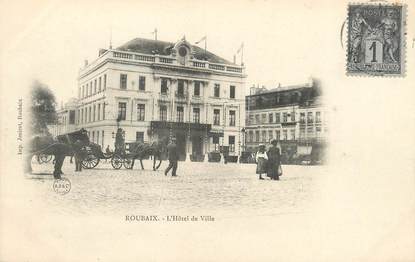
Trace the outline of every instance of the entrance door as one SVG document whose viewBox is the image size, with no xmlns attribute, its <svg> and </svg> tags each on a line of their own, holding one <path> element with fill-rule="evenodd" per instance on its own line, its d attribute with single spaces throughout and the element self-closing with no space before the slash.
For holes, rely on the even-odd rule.
<svg viewBox="0 0 415 262">
<path fill-rule="evenodd" d="M 176 139 L 177 149 L 179 153 L 179 160 L 184 161 L 186 157 L 186 136 L 184 132 L 182 133 L 176 133 Z"/>
<path fill-rule="evenodd" d="M 201 136 L 197 135 L 196 136 L 192 136 L 192 155 L 202 155 L 203 153 L 203 140 Z"/>
</svg>

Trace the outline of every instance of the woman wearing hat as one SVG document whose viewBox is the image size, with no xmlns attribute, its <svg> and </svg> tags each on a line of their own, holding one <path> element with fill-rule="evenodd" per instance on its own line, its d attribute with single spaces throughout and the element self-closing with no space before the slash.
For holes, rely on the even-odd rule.
<svg viewBox="0 0 415 262">
<path fill-rule="evenodd" d="M 256 154 L 256 164 L 257 162 L 256 174 L 258 174 L 260 180 L 263 180 L 265 178 L 262 178 L 262 174 L 267 172 L 267 163 L 268 157 L 265 149 L 265 145 L 260 143 L 258 152 Z"/>
<path fill-rule="evenodd" d="M 272 146 L 269 149 L 267 153 L 268 157 L 268 169 L 267 176 L 268 176 L 273 180 L 279 180 L 280 172 L 279 174 L 280 166 L 280 157 L 281 159 L 280 149 L 277 147 L 278 141 L 274 139 L 270 141 Z"/>
</svg>

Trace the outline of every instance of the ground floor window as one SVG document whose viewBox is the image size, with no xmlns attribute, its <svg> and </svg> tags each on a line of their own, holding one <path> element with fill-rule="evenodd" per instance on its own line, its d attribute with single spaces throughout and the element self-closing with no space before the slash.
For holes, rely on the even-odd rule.
<svg viewBox="0 0 415 262">
<path fill-rule="evenodd" d="M 269 130 L 268 133 L 269 140 L 272 140 L 273 138 L 273 131 L 271 130 Z"/>
<path fill-rule="evenodd" d="M 229 147 L 229 152 L 235 152 L 235 136 L 230 136 L 228 137 Z"/>
<path fill-rule="evenodd" d="M 262 140 L 260 141 L 265 142 L 266 142 L 267 136 L 266 138 L 267 135 L 265 134 L 267 134 L 265 130 L 263 130 L 262 133 Z"/>
<path fill-rule="evenodd" d="M 296 139 L 295 134 L 295 129 L 294 129 L 290 130 L 290 132 L 291 140 L 295 140 Z"/>
<path fill-rule="evenodd" d="M 160 107 L 160 121 L 167 121 L 167 106 L 163 105 L 161 106 Z"/>
<path fill-rule="evenodd" d="M 144 132 L 136 132 L 136 142 L 140 142 L 143 143 L 144 141 Z"/>
<path fill-rule="evenodd" d="M 260 132 L 259 131 L 255 131 L 255 142 L 259 142 L 260 140 Z"/>
<path fill-rule="evenodd" d="M 102 149 L 104 146 L 104 131 L 102 131 L 102 137 L 101 141 L 102 145 Z"/>
<path fill-rule="evenodd" d="M 212 136 L 212 142 L 214 146 L 214 150 L 217 151 L 219 151 L 219 138 L 218 136 L 214 136 L 213 138 Z"/>
<path fill-rule="evenodd" d="M 250 142 L 254 142 L 254 135 L 253 131 L 249 131 L 248 141 Z"/>
<path fill-rule="evenodd" d="M 280 130 L 276 130 L 276 139 L 279 140 L 280 140 L 281 137 Z"/>
<path fill-rule="evenodd" d="M 183 122 L 184 120 L 184 108 L 182 106 L 178 106 L 177 109 L 177 116 L 176 114 L 177 120 L 175 121 L 179 122 Z"/>
<path fill-rule="evenodd" d="M 287 130 L 283 130 L 283 140 L 288 140 L 288 134 Z"/>
</svg>

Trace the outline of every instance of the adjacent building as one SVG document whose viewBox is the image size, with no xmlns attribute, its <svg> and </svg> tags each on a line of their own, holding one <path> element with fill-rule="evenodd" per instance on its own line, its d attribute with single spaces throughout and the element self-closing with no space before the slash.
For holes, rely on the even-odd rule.
<svg viewBox="0 0 415 262">
<path fill-rule="evenodd" d="M 244 93 L 246 76 L 244 66 L 238 65 L 190 43 L 184 37 L 175 43 L 138 38 L 134 39 L 115 49 L 100 49 L 98 58 L 91 63 L 85 63 L 85 67 L 80 70 L 78 81 L 78 97 L 74 120 L 76 128 L 88 129 L 90 140 L 103 146 L 114 147 L 114 136 L 118 126 L 124 130 L 126 142 L 140 141 L 145 142 L 155 141 L 162 137 L 176 137 L 182 159 L 192 156 L 201 156 L 224 147 L 228 148 L 231 155 L 240 155 L 243 136 L 242 132 L 245 121 Z M 64 120 L 66 124 L 72 124 L 72 108 Z"/>
<path fill-rule="evenodd" d="M 327 119 L 327 111 L 322 100 L 322 91 L 318 82 L 312 80 L 305 84 L 290 86 L 281 86 L 271 89 L 253 87 L 250 91 L 250 95 L 246 97 L 246 125 L 245 129 L 246 143 L 246 150 L 254 152 L 257 148 L 259 144 L 268 144 L 272 139 L 276 139 L 280 141 L 284 158 L 291 158 L 299 154 L 310 154 L 311 150 L 324 147 L 326 137 L 328 132 Z"/>
</svg>

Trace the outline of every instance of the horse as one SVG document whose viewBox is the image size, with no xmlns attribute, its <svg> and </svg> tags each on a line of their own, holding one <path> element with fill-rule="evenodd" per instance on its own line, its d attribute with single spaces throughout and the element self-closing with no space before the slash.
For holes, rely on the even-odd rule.
<svg viewBox="0 0 415 262">
<path fill-rule="evenodd" d="M 26 163 L 25 170 L 28 174 L 32 172 L 31 161 L 34 155 L 42 154 L 47 155 L 54 155 L 54 170 L 53 175 L 55 179 L 60 179 L 63 173 L 61 169 L 66 156 L 73 156 L 76 150 L 74 146 L 75 141 L 79 140 L 84 145 L 89 145 L 89 139 L 84 129 L 79 130 L 65 135 L 58 136 L 56 141 L 50 136 L 37 136 L 33 137 L 30 141 L 29 148 L 26 153 Z"/>
<path fill-rule="evenodd" d="M 129 150 L 132 162 L 129 168 L 130 169 L 134 168 L 135 158 L 140 160 L 141 169 L 144 170 L 144 166 L 142 160 L 151 156 L 153 157 L 153 171 L 156 171 L 161 165 L 162 161 L 161 157 L 164 152 L 166 152 L 168 140 L 168 138 L 164 138 L 159 141 L 150 143 L 134 142 L 129 144 Z M 156 166 L 156 160 L 159 159 L 159 162 Z"/>
</svg>

